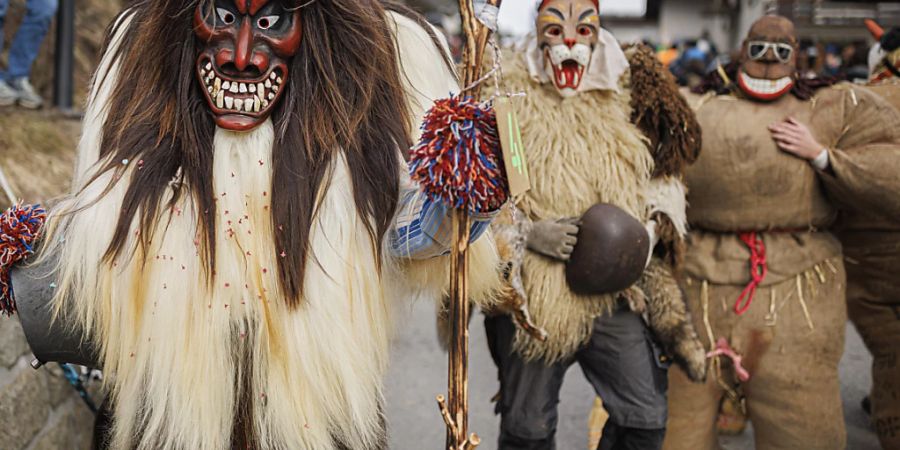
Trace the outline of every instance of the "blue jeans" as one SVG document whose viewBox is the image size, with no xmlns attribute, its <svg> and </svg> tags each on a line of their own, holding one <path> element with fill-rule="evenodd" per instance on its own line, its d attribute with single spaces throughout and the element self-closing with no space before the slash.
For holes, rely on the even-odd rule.
<svg viewBox="0 0 900 450">
<path fill-rule="evenodd" d="M 47 34 L 58 7 L 58 0 L 27 0 L 26 6 L 27 11 L 19 29 L 16 34 L 11 46 L 8 61 L 8 68 L 6 72 L 0 70 L 0 80 L 10 80 L 29 77 L 32 65 L 38 54 L 41 45 Z M 3 47 L 3 29 L 4 21 L 9 4 L 9 0 L 0 0 L 0 51 Z"/>
</svg>

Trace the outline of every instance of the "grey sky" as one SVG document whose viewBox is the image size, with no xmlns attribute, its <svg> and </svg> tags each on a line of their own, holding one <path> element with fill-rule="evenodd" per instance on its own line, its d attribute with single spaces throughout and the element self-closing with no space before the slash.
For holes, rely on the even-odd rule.
<svg viewBox="0 0 900 450">
<path fill-rule="evenodd" d="M 500 16 L 500 25 L 503 30 L 512 34 L 525 34 L 531 30 L 536 1 L 532 0 L 504 0 Z M 601 15 L 629 16 L 642 16 L 646 10 L 646 0 L 601 0 Z"/>
</svg>

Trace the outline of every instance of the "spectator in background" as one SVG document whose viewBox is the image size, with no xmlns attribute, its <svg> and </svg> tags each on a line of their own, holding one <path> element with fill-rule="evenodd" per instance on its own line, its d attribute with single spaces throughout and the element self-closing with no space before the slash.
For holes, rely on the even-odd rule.
<svg viewBox="0 0 900 450">
<path fill-rule="evenodd" d="M 841 75 L 842 79 L 853 82 L 867 82 L 869 77 L 868 58 L 869 47 L 864 41 L 856 41 L 844 47 L 842 51 L 842 57 L 843 65 L 841 71 Z"/>
<path fill-rule="evenodd" d="M 10 106 L 17 103 L 23 107 L 31 109 L 41 108 L 44 100 L 36 93 L 29 80 L 31 69 L 43 41 L 46 36 L 58 6 L 58 0 L 27 0 L 26 6 L 27 11 L 10 48 L 6 72 L 0 70 L 0 106 Z M 3 47 L 3 24 L 9 4 L 9 0 L 0 0 L 0 52 Z"/>
<path fill-rule="evenodd" d="M 840 48 L 834 44 L 830 44 L 826 46 L 824 62 L 824 66 L 821 74 L 826 77 L 840 77 L 840 70 L 843 65 L 843 61 L 840 52 Z"/>
</svg>

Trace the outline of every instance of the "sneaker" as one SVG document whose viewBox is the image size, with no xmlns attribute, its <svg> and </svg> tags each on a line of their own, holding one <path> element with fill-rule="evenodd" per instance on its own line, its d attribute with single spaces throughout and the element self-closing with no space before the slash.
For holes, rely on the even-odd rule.
<svg viewBox="0 0 900 450">
<path fill-rule="evenodd" d="M 38 109 L 42 107 L 44 102 L 41 96 L 37 94 L 27 78 L 19 78 L 21 79 L 11 81 L 12 86 L 16 91 L 18 95 L 18 104 L 23 107 L 29 109 Z"/>
<path fill-rule="evenodd" d="M 19 97 L 18 93 L 8 84 L 4 81 L 0 79 L 0 106 L 11 106 L 16 103 Z"/>
</svg>

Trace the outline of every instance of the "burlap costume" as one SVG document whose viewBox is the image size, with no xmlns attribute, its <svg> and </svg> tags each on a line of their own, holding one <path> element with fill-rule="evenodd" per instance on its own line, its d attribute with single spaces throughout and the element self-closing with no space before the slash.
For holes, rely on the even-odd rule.
<svg viewBox="0 0 900 450">
<path fill-rule="evenodd" d="M 895 209 L 900 197 L 884 195 L 900 188 L 900 178 L 880 176 L 877 159 L 900 154 L 900 116 L 884 100 L 864 89 L 843 85 L 820 90 L 810 102 L 788 94 L 770 104 L 750 101 L 731 95 L 689 95 L 703 130 L 703 150 L 697 163 L 688 169 L 685 180 L 690 190 L 688 216 L 692 229 L 684 269 L 684 286 L 696 326 L 709 349 L 718 338 L 727 338 L 734 349 L 741 353 L 752 378 L 741 386 L 754 427 L 757 449 L 844 449 L 845 435 L 839 391 L 837 368 L 844 346 L 845 278 L 840 242 L 827 230 L 838 214 L 834 199 L 841 198 L 865 207 L 881 204 L 884 209 Z M 729 364 L 719 360 L 705 385 L 690 384 L 680 370 L 670 370 L 670 417 L 665 449 L 709 449 L 717 447 L 714 427 L 720 400 L 736 380 Z M 808 163 L 778 150 L 766 126 L 790 116 L 809 127 L 814 137 L 829 148 L 831 167 L 827 172 L 818 172 Z M 747 312 L 739 317 L 734 310 L 735 302 L 750 281 L 750 250 L 737 234 L 754 231 L 765 243 L 768 272 Z"/>
<path fill-rule="evenodd" d="M 900 448 L 900 356 L 900 278 L 900 214 L 891 198 L 895 193 L 885 192 L 877 207 L 854 203 L 852 197 L 846 200 L 840 222 L 838 235 L 843 245 L 848 279 L 847 294 L 849 316 L 864 340 L 874 359 L 872 370 L 873 387 L 871 392 L 872 420 L 883 448 L 887 449 Z M 888 81 L 868 87 L 873 92 L 900 109 L 900 84 L 895 77 Z M 886 154 L 860 163 L 881 168 L 882 177 L 897 177 L 900 172 L 900 158 Z"/>
</svg>

